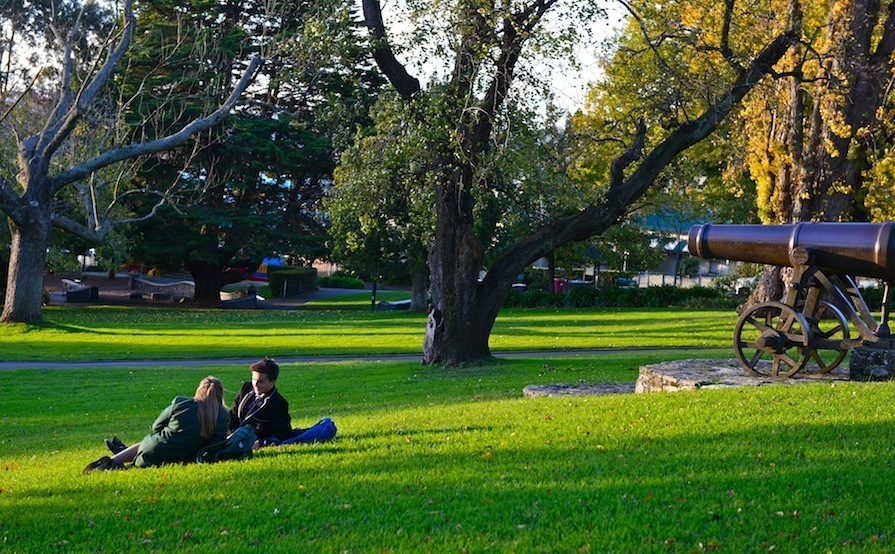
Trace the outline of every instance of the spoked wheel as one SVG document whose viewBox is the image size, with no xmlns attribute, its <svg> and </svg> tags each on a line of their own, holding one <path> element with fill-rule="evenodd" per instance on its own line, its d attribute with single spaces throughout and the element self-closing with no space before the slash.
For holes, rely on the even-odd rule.
<svg viewBox="0 0 895 554">
<path fill-rule="evenodd" d="M 754 305 L 741 315 L 735 327 L 734 338 L 735 355 L 746 371 L 753 375 L 760 376 L 789 377 L 805 367 L 808 361 L 809 325 L 803 315 L 787 305 L 776 301 Z"/>
<path fill-rule="evenodd" d="M 811 340 L 812 345 L 828 346 L 825 348 L 808 348 L 806 353 L 812 363 L 808 365 L 809 371 L 814 370 L 813 365 L 817 364 L 817 373 L 826 373 L 838 367 L 848 353 L 848 349 L 844 344 L 850 337 L 848 321 L 840 310 L 832 304 L 826 301 L 821 301 L 818 305 L 818 309 L 810 320 Z"/>
</svg>

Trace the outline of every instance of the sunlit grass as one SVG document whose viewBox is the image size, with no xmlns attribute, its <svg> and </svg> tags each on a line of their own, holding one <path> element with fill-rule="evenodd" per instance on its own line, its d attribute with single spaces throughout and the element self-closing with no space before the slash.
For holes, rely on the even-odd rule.
<svg viewBox="0 0 895 554">
<path fill-rule="evenodd" d="M 369 294 L 320 301 L 316 309 L 288 310 L 233 310 L 112 307 L 49 307 L 44 310 L 45 322 L 38 325 L 13 324 L 0 326 L 0 348 L 4 360 L 70 360 L 202 358 L 408 353 L 420 353 L 426 321 L 424 314 L 395 311 L 372 311 L 357 308 L 369 300 Z M 490 344 L 494 351 L 648 347 L 728 348 L 737 314 L 721 310 L 572 309 L 503 310 L 493 328 Z"/>
<path fill-rule="evenodd" d="M 248 461 L 80 475 L 82 466 L 103 453 L 102 439 L 115 433 L 130 443 L 145 435 L 154 416 L 176 394 L 187 393 L 207 373 L 222 377 L 231 398 L 248 369 L 227 367 L 0 372 L 0 390 L 9 391 L 0 410 L 0 515 L 0 549 L 17 552 L 134 550 L 162 551 L 369 552 L 483 551 L 516 552 L 662 552 L 670 551 L 795 552 L 891 551 L 894 473 L 889 472 L 895 441 L 891 400 L 895 385 L 843 383 L 700 391 L 689 393 L 543 399 L 523 399 L 520 391 L 527 383 L 632 381 L 639 365 L 687 355 L 678 351 L 667 354 L 619 354 L 590 359 L 516 360 L 459 369 L 421 366 L 415 363 L 326 363 L 285 365 L 279 385 L 289 400 L 296 426 L 329 415 L 341 430 L 334 443 L 267 450 Z"/>
</svg>

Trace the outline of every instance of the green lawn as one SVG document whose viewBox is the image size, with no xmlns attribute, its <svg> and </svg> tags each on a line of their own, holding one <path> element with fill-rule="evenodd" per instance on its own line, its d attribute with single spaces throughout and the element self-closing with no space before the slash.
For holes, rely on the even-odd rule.
<svg viewBox="0 0 895 554">
<path fill-rule="evenodd" d="M 264 450 L 252 460 L 81 475 L 82 466 L 103 453 L 102 438 L 116 434 L 129 443 L 142 437 L 155 415 L 175 394 L 189 392 L 206 373 L 221 377 L 231 396 L 248 371 L 230 367 L 0 372 L 0 389 L 6 392 L 0 420 L 3 471 L 0 486 L 0 550 L 14 552 L 173 551 L 358 552 L 677 552 L 720 551 L 839 552 L 891 550 L 894 474 L 890 471 L 895 435 L 891 408 L 893 384 L 819 384 L 666 394 L 544 399 L 522 399 L 521 387 L 532 383 L 634 380 L 638 365 L 682 356 L 678 351 L 667 356 L 620 354 L 591 359 L 516 360 L 458 370 L 407 363 L 323 363 L 284 366 L 279 386 L 291 401 L 296 426 L 329 415 L 341 430 L 333 443 Z"/>
<path fill-rule="evenodd" d="M 143 436 L 159 411 L 177 394 L 190 394 L 205 374 L 221 377 L 230 400 L 249 371 L 238 367 L 0 371 L 0 465 L 0 552 L 186 551 L 341 552 L 877 552 L 894 550 L 892 529 L 895 434 L 891 405 L 895 384 L 827 383 L 660 394 L 524 399 L 521 388 L 532 383 L 633 382 L 641 365 L 685 357 L 726 356 L 735 315 L 710 311 L 658 310 L 512 310 L 501 315 L 491 344 L 498 349 L 652 346 L 685 348 L 570 357 L 513 359 L 458 369 L 422 366 L 415 362 L 333 362 L 285 364 L 278 385 L 290 402 L 294 426 L 307 425 L 326 415 L 338 424 L 339 434 L 334 442 L 263 450 L 251 460 L 81 475 L 83 465 L 105 453 L 102 439 L 116 434 L 130 444 Z M 356 309 L 252 312 L 49 308 L 45 325 L 4 327 L 0 343 L 5 359 L 74 359 L 418 351 L 424 317 L 414 313 L 372 313 Z"/>
<path fill-rule="evenodd" d="M 421 352 L 426 315 L 403 312 L 373 312 L 357 308 L 365 302 L 369 309 L 369 293 L 321 302 L 302 310 L 250 310 L 178 309 L 103 307 L 49 307 L 44 310 L 45 322 L 39 325 L 6 325 L 0 328 L 0 349 L 4 360 L 70 360 L 203 358 L 403 353 Z M 582 349 L 612 347 L 661 347 L 728 348 L 737 316 L 733 311 L 708 310 L 584 309 L 542 310 L 515 309 L 502 311 L 491 334 L 491 348 L 496 351 Z"/>
</svg>

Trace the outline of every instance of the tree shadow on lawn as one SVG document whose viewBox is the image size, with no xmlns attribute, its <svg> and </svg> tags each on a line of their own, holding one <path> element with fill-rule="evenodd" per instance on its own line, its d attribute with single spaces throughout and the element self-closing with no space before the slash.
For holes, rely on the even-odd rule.
<svg viewBox="0 0 895 554">
<path fill-rule="evenodd" d="M 0 524 L 9 549 L 51 549 L 63 538 L 87 551 L 114 544 L 172 550 L 185 545 L 262 544 L 273 550 L 288 550 L 311 544 L 316 548 L 430 548 L 493 547 L 493 543 L 566 551 L 589 544 L 596 551 L 714 548 L 729 550 L 813 551 L 850 545 L 881 548 L 891 547 L 892 475 L 889 471 L 895 434 L 889 425 L 836 423 L 824 425 L 754 426 L 737 432 L 681 434 L 656 439 L 632 432 L 617 437 L 575 436 L 564 442 L 535 430 L 507 447 L 493 440 L 512 427 L 453 429 L 471 440 L 446 442 L 393 440 L 388 433 L 346 434 L 327 444 L 264 450 L 252 460 L 203 466 L 176 466 L 74 477 L 49 490 L 38 480 L 31 486 L 8 482 L 0 501 L 6 520 Z M 433 438 L 452 429 L 410 428 L 411 435 Z M 47 466 L 39 471 L 71 471 Z"/>
</svg>

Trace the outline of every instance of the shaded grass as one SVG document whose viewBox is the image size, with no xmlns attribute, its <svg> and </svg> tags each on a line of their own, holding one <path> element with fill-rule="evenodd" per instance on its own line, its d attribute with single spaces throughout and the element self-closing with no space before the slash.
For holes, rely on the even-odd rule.
<svg viewBox="0 0 895 554">
<path fill-rule="evenodd" d="M 421 352 L 426 315 L 403 312 L 372 312 L 344 307 L 357 305 L 344 298 L 331 300 L 321 306 L 336 306 L 340 309 L 270 310 L 144 309 L 129 307 L 47 307 L 44 312 L 45 322 L 38 325 L 11 324 L 0 327 L 0 349 L 5 360 L 59 360 L 148 359 L 237 357 L 409 353 Z M 528 350 L 533 349 L 558 350 L 615 347 L 728 347 L 737 315 L 732 312 L 712 310 L 580 309 L 513 309 L 502 311 L 493 329 L 490 344 L 494 351 Z"/>
<path fill-rule="evenodd" d="M 156 551 L 261 550 L 271 552 L 425 552 L 460 551 L 539 552 L 766 551 L 795 552 L 890 551 L 893 474 L 890 470 L 895 433 L 890 405 L 894 385 L 845 383 L 698 391 L 691 393 L 544 399 L 521 399 L 521 387 L 533 383 L 634 380 L 637 366 L 685 355 L 609 355 L 594 359 L 517 360 L 460 369 L 422 367 L 414 363 L 322 363 L 285 366 L 279 384 L 290 403 L 296 426 L 326 415 L 334 418 L 341 432 L 334 443 L 266 450 L 248 461 L 80 475 L 82 465 L 102 453 L 101 438 L 116 433 L 130 443 L 141 437 L 156 414 L 176 394 L 191 390 L 209 372 L 222 378 L 231 395 L 248 372 L 232 368 L 0 372 L 0 389 L 19 393 L 6 396 L 0 415 L 3 472 L 0 487 L 0 549 L 23 552 L 146 549 Z"/>
</svg>

